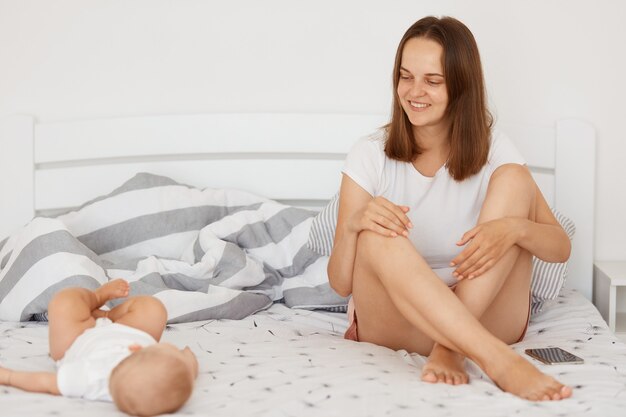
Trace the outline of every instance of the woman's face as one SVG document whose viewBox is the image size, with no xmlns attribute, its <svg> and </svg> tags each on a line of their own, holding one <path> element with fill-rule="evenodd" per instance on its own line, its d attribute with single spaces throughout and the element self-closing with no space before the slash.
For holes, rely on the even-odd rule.
<svg viewBox="0 0 626 417">
<path fill-rule="evenodd" d="M 437 42 L 421 37 L 409 39 L 403 47 L 399 80 L 397 89 L 397 93 L 402 107 L 407 115 L 412 125 L 417 128 L 424 127 L 444 127 L 446 122 L 444 117 L 448 101 L 447 89 L 443 75 L 442 59 L 443 55 L 443 48 Z"/>
</svg>

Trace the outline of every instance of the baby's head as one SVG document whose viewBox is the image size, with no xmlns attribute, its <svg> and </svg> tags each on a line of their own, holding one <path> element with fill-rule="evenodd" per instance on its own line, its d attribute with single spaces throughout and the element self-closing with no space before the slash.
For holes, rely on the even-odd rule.
<svg viewBox="0 0 626 417">
<path fill-rule="evenodd" d="M 173 345 L 166 343 L 159 343 L 143 348 L 139 348 L 115 367 L 110 375 L 109 388 L 112 398 L 119 409 L 128 414 L 140 416 L 152 416 L 165 413 L 172 413 L 179 409 L 191 395 L 198 368 L 196 357 L 188 347 L 180 350 Z"/>
</svg>

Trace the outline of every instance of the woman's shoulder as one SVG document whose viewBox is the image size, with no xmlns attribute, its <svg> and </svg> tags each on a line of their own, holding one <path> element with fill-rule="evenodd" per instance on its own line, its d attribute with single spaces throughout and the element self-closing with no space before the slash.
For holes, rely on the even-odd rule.
<svg viewBox="0 0 626 417">
<path fill-rule="evenodd" d="M 377 131 L 358 140 L 352 147 L 346 158 L 342 172 L 347 175 L 366 191 L 372 195 L 376 195 L 380 185 L 380 181 L 385 165 L 384 142 L 385 132 Z"/>
<path fill-rule="evenodd" d="M 503 163 L 514 163 L 525 164 L 525 160 L 509 136 L 496 128 L 493 127 L 490 138 L 490 146 L 488 162 L 495 163 L 499 165 Z"/>
<path fill-rule="evenodd" d="M 497 145 L 500 143 L 506 142 L 510 142 L 510 138 L 502 131 L 495 127 L 491 129 L 490 140 L 491 146 Z"/>
<path fill-rule="evenodd" d="M 386 136 L 385 130 L 381 128 L 374 132 L 366 136 L 362 137 L 354 143 L 350 152 L 351 153 L 369 154 L 370 155 L 384 156 L 384 148 Z"/>
<path fill-rule="evenodd" d="M 383 151 L 387 135 L 386 129 L 380 128 L 368 135 L 361 138 L 359 141 L 366 143 L 372 148 L 377 149 Z"/>
</svg>

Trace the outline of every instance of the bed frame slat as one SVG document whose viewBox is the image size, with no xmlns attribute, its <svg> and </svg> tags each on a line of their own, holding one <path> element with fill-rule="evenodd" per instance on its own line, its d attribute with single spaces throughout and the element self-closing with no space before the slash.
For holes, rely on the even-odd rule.
<svg viewBox="0 0 626 417">
<path fill-rule="evenodd" d="M 0 240 L 17 228 L 30 220 L 34 214 L 34 175 L 32 157 L 33 159 L 33 135 L 34 117 L 24 115 L 16 115 L 0 120 Z"/>
<path fill-rule="evenodd" d="M 149 155 L 153 156 L 190 155 L 206 153 L 286 153 L 290 152 L 323 153 L 347 153 L 352 142 L 358 138 L 372 133 L 387 122 L 387 117 L 382 115 L 279 114 L 211 114 L 207 115 L 184 115 L 125 118 L 106 120 L 49 123 L 36 126 L 35 162 L 39 164 L 54 162 L 92 160 L 104 158 L 124 158 Z"/>
<path fill-rule="evenodd" d="M 555 171 L 556 207 L 573 220 L 576 226 L 576 233 L 573 240 L 572 251 L 568 266 L 568 285 L 581 291 L 588 299 L 592 301 L 594 245 L 595 193 L 595 131 L 590 124 L 576 119 L 566 119 L 557 122 L 556 146 L 556 158 L 557 170 Z"/>
<path fill-rule="evenodd" d="M 39 211 L 69 207 L 75 207 L 97 196 L 108 193 L 138 172 L 148 172 L 171 177 L 182 183 L 201 187 L 242 189 L 270 198 L 280 200 L 289 199 L 317 200 L 322 201 L 330 199 L 339 188 L 340 172 L 344 158 L 340 160 L 306 160 L 288 159 L 246 160 L 242 159 L 178 161 L 87 166 L 41 170 L 36 172 L 35 183 L 38 190 L 35 201 L 35 208 Z"/>
</svg>

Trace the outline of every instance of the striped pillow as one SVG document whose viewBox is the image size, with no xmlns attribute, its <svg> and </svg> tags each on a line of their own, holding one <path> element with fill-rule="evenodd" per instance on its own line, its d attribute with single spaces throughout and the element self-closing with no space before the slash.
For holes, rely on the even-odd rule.
<svg viewBox="0 0 626 417">
<path fill-rule="evenodd" d="M 532 302 L 531 313 L 537 313 L 541 311 L 546 301 L 553 300 L 557 298 L 561 289 L 565 282 L 567 275 L 567 261 L 562 263 L 550 263 L 533 257 L 532 263 L 533 269 L 531 284 L 531 292 Z M 572 240 L 576 230 L 574 222 L 570 219 L 555 209 L 551 209 L 554 215 L 567 234 L 570 240 Z"/>
<path fill-rule="evenodd" d="M 337 192 L 331 199 L 327 205 L 317 214 L 312 223 L 309 234 L 308 247 L 319 254 L 325 256 L 330 256 L 333 245 L 338 213 L 339 194 Z"/>
<path fill-rule="evenodd" d="M 533 267 L 531 284 L 532 308 L 533 313 L 540 312 L 546 301 L 556 299 L 565 281 L 567 274 L 567 262 L 561 263 L 549 263 L 533 257 L 532 263 Z M 338 195 L 337 193 L 315 218 L 310 229 L 308 247 L 319 254 L 326 256 L 330 255 L 333 245 L 338 213 Z M 575 232 L 574 222 L 556 210 L 551 210 L 571 240 Z"/>
</svg>

